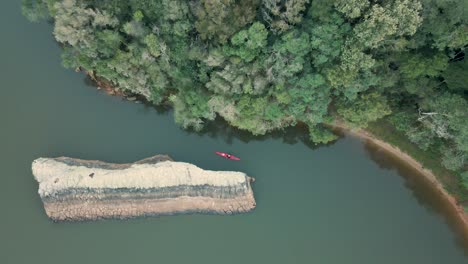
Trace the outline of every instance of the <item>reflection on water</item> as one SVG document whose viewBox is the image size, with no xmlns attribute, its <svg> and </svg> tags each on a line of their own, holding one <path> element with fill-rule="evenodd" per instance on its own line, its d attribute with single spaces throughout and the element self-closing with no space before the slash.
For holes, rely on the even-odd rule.
<svg viewBox="0 0 468 264">
<path fill-rule="evenodd" d="M 456 239 L 457 244 L 464 248 L 466 256 L 468 253 L 468 233 L 463 223 L 458 217 L 457 213 L 446 199 L 434 185 L 417 170 L 395 155 L 383 149 L 369 140 L 363 140 L 365 149 L 369 157 L 378 164 L 380 168 L 390 170 L 396 170 L 401 177 L 404 178 L 404 183 L 406 188 L 409 189 L 419 204 L 428 210 L 430 212 L 442 216 L 451 229 L 457 234 Z"/>
<path fill-rule="evenodd" d="M 318 146 L 312 143 L 309 139 L 307 126 L 301 124 L 273 131 L 264 135 L 253 135 L 248 131 L 239 129 L 229 125 L 224 119 L 218 117 L 213 121 L 209 121 L 205 123 L 205 125 L 201 131 L 195 131 L 189 128 L 184 131 L 189 134 L 196 134 L 201 136 L 206 135 L 212 138 L 219 138 L 228 143 L 228 144 L 232 144 L 233 140 L 236 139 L 244 143 L 247 143 L 251 141 L 264 141 L 270 139 L 282 140 L 283 143 L 290 144 L 294 144 L 301 142 L 308 147 L 315 150 Z M 173 111 L 171 108 L 166 106 L 156 106 L 145 100 L 142 96 L 137 96 L 140 101 L 136 101 L 136 103 L 142 103 L 147 110 L 155 110 L 159 114 L 166 114 Z M 96 82 L 86 75 L 84 76 L 83 82 L 86 86 L 94 89 L 98 88 Z M 334 143 L 332 141 L 329 145 Z M 122 100 L 126 100 L 123 97 Z M 324 145 L 320 145 L 322 148 Z"/>
<path fill-rule="evenodd" d="M 464 225 L 459 219 L 457 214 L 447 200 L 440 193 L 437 188 L 417 170 L 393 154 L 385 150 L 368 140 L 364 140 L 364 147 L 369 158 L 376 162 L 380 168 L 388 170 L 396 170 L 401 177 L 405 180 L 405 187 L 409 189 L 419 204 L 425 208 L 430 212 L 443 217 L 445 221 L 456 234 L 456 243 L 462 247 L 468 256 L 468 233 Z M 249 132 L 228 125 L 226 121 L 219 117 L 213 121 L 207 122 L 201 131 L 185 130 L 186 134 L 195 134 L 201 136 L 207 135 L 211 138 L 219 138 L 230 145 L 236 140 L 246 143 L 253 141 L 264 141 L 270 139 L 280 140 L 284 143 L 292 145 L 300 142 L 311 149 L 321 148 L 333 145 L 336 141 L 330 143 L 326 145 L 315 145 L 310 141 L 307 128 L 304 124 L 299 124 L 295 126 L 273 131 L 265 135 L 255 136 Z M 142 102 L 147 111 L 155 110 L 159 114 L 166 114 L 172 111 L 169 107 L 159 106 L 155 106 L 147 102 Z M 333 132 L 341 138 L 345 137 L 347 133 L 340 129 L 335 129 Z M 86 77 L 85 84 L 90 87 L 96 88 L 95 82 Z"/>
<path fill-rule="evenodd" d="M 308 146 L 310 148 L 316 148 L 310 141 L 308 137 L 307 130 L 306 126 L 299 126 L 289 127 L 271 132 L 266 134 L 267 135 L 254 136 L 248 131 L 238 129 L 228 125 L 222 118 L 217 118 L 215 121 L 207 123 L 205 127 L 202 131 L 196 133 L 201 135 L 206 134 L 214 138 L 221 138 L 222 140 L 231 144 L 234 138 L 245 143 L 252 141 L 264 141 L 270 139 L 282 140 L 283 143 L 290 144 L 295 144 L 301 142 Z"/>
</svg>

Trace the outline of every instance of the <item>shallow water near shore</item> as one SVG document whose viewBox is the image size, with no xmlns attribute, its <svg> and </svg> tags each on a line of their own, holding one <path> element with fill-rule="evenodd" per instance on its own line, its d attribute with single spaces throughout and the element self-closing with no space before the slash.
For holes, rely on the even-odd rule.
<svg viewBox="0 0 468 264">
<path fill-rule="evenodd" d="M 1 162 L 0 191 L 0 263 L 70 264 L 79 263 L 250 263 L 405 264 L 468 263 L 467 245 L 446 203 L 409 167 L 387 154 L 351 136 L 345 136 L 334 144 L 314 148 L 304 143 L 302 131 L 293 129 L 263 137 L 251 137 L 246 133 L 229 128 L 222 122 L 211 123 L 203 133 L 184 131 L 174 124 L 171 112 L 109 96 L 89 85 L 82 74 L 62 68 L 60 60 L 60 49 L 53 39 L 51 24 L 30 24 L 20 13 L 20 1 L 8 0 L 0 2 L 1 59 L 0 64 L 1 87 L 0 104 L 0 158 Z M 136 161 L 157 154 L 168 154 L 175 160 L 189 162 L 206 169 L 242 171 L 257 179 L 253 186 L 258 206 L 252 213 L 232 216 L 200 215 L 185 215 L 133 220 L 78 223 L 52 223 L 45 215 L 31 171 L 31 163 L 35 158 L 64 156 L 124 163 Z M 213 151 L 226 151 L 242 158 L 240 162 L 225 160 L 215 155 Z"/>
</svg>

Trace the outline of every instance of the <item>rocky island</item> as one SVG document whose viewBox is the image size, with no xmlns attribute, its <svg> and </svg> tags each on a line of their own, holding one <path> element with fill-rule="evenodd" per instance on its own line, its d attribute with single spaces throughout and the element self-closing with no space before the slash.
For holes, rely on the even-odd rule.
<svg viewBox="0 0 468 264">
<path fill-rule="evenodd" d="M 82 160 L 65 157 L 53 158 L 39 158 L 33 161 L 32 166 L 33 175 L 39 184 L 39 194 L 43 202 L 46 213 L 53 221 L 80 221 L 104 219 L 123 219 L 147 216 L 169 215 L 184 213 L 231 214 L 247 212 L 255 208 L 255 200 L 251 186 L 252 178 L 241 172 L 227 171 L 214 171 L 204 170 L 188 163 L 174 161 L 168 156 L 162 154 L 133 163 L 125 164 L 116 164 L 99 161 Z"/>
</svg>

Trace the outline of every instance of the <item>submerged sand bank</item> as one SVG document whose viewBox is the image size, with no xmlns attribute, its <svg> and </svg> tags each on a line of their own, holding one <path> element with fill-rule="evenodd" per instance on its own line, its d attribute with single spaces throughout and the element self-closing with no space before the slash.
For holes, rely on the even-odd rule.
<svg viewBox="0 0 468 264">
<path fill-rule="evenodd" d="M 35 160 L 32 165 L 33 175 L 39 183 L 39 194 L 43 202 L 47 215 L 55 221 L 72 220 L 92 220 L 112 218 L 122 219 L 143 216 L 167 215 L 185 213 L 230 214 L 248 212 L 256 206 L 250 183 L 252 179 L 242 172 L 204 170 L 188 163 L 172 161 L 169 157 L 160 155 L 137 162 L 128 164 L 115 164 L 98 161 L 88 161 L 64 157 L 58 158 L 40 158 Z"/>
</svg>

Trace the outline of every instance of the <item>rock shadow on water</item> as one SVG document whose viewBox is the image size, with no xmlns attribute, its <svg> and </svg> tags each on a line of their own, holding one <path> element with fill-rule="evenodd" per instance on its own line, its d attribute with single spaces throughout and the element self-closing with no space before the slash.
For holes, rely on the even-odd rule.
<svg viewBox="0 0 468 264">
<path fill-rule="evenodd" d="M 434 185 L 434 184 L 417 170 L 405 162 L 395 155 L 385 150 L 368 140 L 363 140 L 364 148 L 369 158 L 375 162 L 380 168 L 388 170 L 396 170 L 398 174 L 404 179 L 404 185 L 412 194 L 418 203 L 431 213 L 441 216 L 450 228 L 455 234 L 455 243 L 463 249 L 466 256 L 468 256 L 468 236 L 464 224 L 459 218 L 456 212 L 447 200 Z"/>
</svg>

